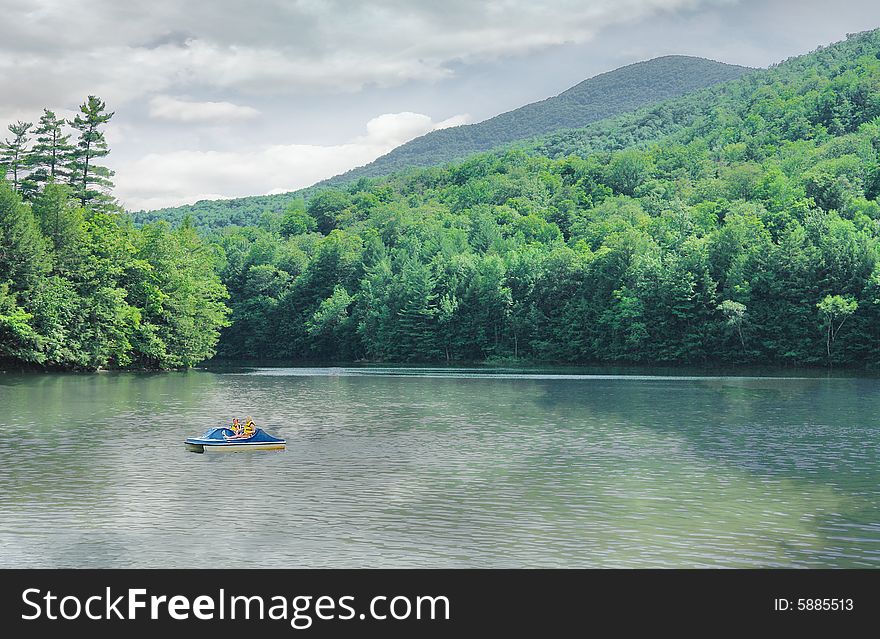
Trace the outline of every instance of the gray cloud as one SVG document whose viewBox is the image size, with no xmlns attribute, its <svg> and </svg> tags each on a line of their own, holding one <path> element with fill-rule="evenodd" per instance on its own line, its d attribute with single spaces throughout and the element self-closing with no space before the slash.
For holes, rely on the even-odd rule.
<svg viewBox="0 0 880 639">
<path fill-rule="evenodd" d="M 239 196 L 300 187 L 368 161 L 413 136 L 471 115 L 475 121 L 556 93 L 594 74 L 639 60 L 671 53 L 698 55 L 735 63 L 763 66 L 841 38 L 846 32 L 875 28 L 880 22 L 880 2 L 865 0 L 839 0 L 831 11 L 824 0 L 536 0 L 464 1 L 244 0 L 120 2 L 116 0 L 0 0 L 0 124 L 20 118 L 33 121 L 44 105 L 68 116 L 86 94 L 99 94 L 117 114 L 107 132 L 113 152 L 107 160 L 117 172 L 117 195 L 131 207 L 187 202 L 203 196 Z"/>
<path fill-rule="evenodd" d="M 176 91 L 182 87 L 231 90 L 260 95 L 331 91 L 357 91 L 367 86 L 388 87 L 411 81 L 437 81 L 451 76 L 453 62 L 479 62 L 570 43 L 585 42 L 607 25 L 636 20 L 656 13 L 716 4 L 724 0 L 594 0 L 590 2 L 535 0 L 508 0 L 501 2 L 433 2 L 308 0 L 255 3 L 238 1 L 190 2 L 158 0 L 148 3 L 131 3 L 112 0 L 45 0 L 34 3 L 0 2 L 4 20 L 0 25 L 0 70 L 8 80 L 20 85 L 24 77 L 44 80 L 30 89 L 31 98 L 46 101 L 40 86 L 69 98 L 98 88 L 106 98 L 120 104 L 157 91 Z"/>
</svg>

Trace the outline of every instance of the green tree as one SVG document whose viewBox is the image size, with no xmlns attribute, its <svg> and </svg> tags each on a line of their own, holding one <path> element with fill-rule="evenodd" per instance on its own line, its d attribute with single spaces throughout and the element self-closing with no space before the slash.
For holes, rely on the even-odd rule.
<svg viewBox="0 0 880 639">
<path fill-rule="evenodd" d="M 28 291 L 35 289 L 42 278 L 48 273 L 50 266 L 50 257 L 37 223 L 29 206 L 22 202 L 21 198 L 5 180 L 0 180 L 0 283 L 9 283 L 11 291 L 24 295 Z"/>
<path fill-rule="evenodd" d="M 128 287 L 137 293 L 133 300 L 139 308 L 141 317 L 134 340 L 135 356 L 147 365 L 177 368 L 190 366 L 213 356 L 222 328 L 228 325 L 228 310 L 224 303 L 228 295 L 215 271 L 215 257 L 210 247 L 204 243 L 192 227 L 185 225 L 172 231 L 164 222 L 149 226 L 135 239 L 136 247 L 131 266 L 135 269 L 128 274 L 137 286 Z"/>
<path fill-rule="evenodd" d="M 317 227 L 317 220 L 305 210 L 305 203 L 300 199 L 292 202 L 286 209 L 280 221 L 280 226 L 279 231 L 282 236 L 287 237 L 298 235 L 315 231 Z"/>
<path fill-rule="evenodd" d="M 61 183 L 49 182 L 41 193 L 36 196 L 32 204 L 32 210 L 40 226 L 42 233 L 49 241 L 54 253 L 55 271 L 69 272 L 80 259 L 80 248 L 83 238 L 83 212 L 75 204 L 70 187 Z"/>
<path fill-rule="evenodd" d="M 607 173 L 607 183 L 618 193 L 631 196 L 635 194 L 636 189 L 648 179 L 653 169 L 653 164 L 646 154 L 637 150 L 630 150 L 615 154 L 608 166 Z"/>
<path fill-rule="evenodd" d="M 743 334 L 743 327 L 746 321 L 747 315 L 747 308 L 744 304 L 731 300 L 724 300 L 718 307 L 725 318 L 727 326 L 735 331 L 739 339 L 743 351 L 745 351 L 745 342 Z"/>
<path fill-rule="evenodd" d="M 30 140 L 29 133 L 33 125 L 28 122 L 19 121 L 8 125 L 8 130 L 12 134 L 12 138 L 6 138 L 0 147 L 0 165 L 5 167 L 6 175 L 11 175 L 13 190 L 20 191 L 25 174 L 30 162 L 30 152 L 27 146 Z"/>
<path fill-rule="evenodd" d="M 32 363 L 38 363 L 44 360 L 41 350 L 41 338 L 31 325 L 33 315 L 27 312 L 16 303 L 15 295 L 9 293 L 9 283 L 0 283 L 0 361 L 9 360 Z"/>
<path fill-rule="evenodd" d="M 337 227 L 339 217 L 346 208 L 351 205 L 351 198 L 345 193 L 335 189 L 329 189 L 318 193 L 310 199 L 307 208 L 307 214 L 316 220 L 319 231 L 326 234 Z"/>
<path fill-rule="evenodd" d="M 80 107 L 79 112 L 68 124 L 79 133 L 72 154 L 70 181 L 83 208 L 89 203 L 106 204 L 111 198 L 104 192 L 113 186 L 111 179 L 113 172 L 109 169 L 96 163 L 96 161 L 108 155 L 109 151 L 102 128 L 113 116 L 115 112 L 107 112 L 105 103 L 95 96 L 90 95 Z"/>
<path fill-rule="evenodd" d="M 306 323 L 306 331 L 313 340 L 313 347 L 316 351 L 328 355 L 345 355 L 344 351 L 340 353 L 340 346 L 346 345 L 351 327 L 351 317 L 349 311 L 353 298 L 342 286 L 336 285 L 332 294 L 322 302 Z"/>
<path fill-rule="evenodd" d="M 68 277 L 78 296 L 78 312 L 72 318 L 74 325 L 71 329 L 70 335 L 82 345 L 83 352 L 78 355 L 77 367 L 94 368 L 108 367 L 119 368 L 131 365 L 135 360 L 135 347 L 142 316 L 135 284 L 142 279 L 131 276 L 136 256 L 135 237 L 131 230 L 121 224 L 117 215 L 94 210 L 84 219 L 82 241 L 80 249 L 81 258 L 76 268 Z"/>
<path fill-rule="evenodd" d="M 34 169 L 29 178 L 36 183 L 59 182 L 69 179 L 69 164 L 73 150 L 70 140 L 70 135 L 65 134 L 63 130 L 64 120 L 49 109 L 45 109 L 34 131 L 36 142 L 33 148 L 31 163 Z"/>
<path fill-rule="evenodd" d="M 858 303 L 854 298 L 837 295 L 827 295 L 816 305 L 826 334 L 826 349 L 829 365 L 832 360 L 832 349 L 839 332 L 846 320 L 854 314 L 858 308 Z"/>
</svg>

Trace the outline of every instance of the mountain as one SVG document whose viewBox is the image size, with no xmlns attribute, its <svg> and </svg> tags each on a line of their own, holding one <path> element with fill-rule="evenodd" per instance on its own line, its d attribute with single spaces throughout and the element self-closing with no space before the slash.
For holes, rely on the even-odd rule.
<svg viewBox="0 0 880 639">
<path fill-rule="evenodd" d="M 508 149 L 481 153 L 454 164 L 417 168 L 324 190 L 263 227 L 227 228 L 212 235 L 232 309 L 232 325 L 222 333 L 220 352 L 226 356 L 329 361 L 493 361 L 700 363 L 880 366 L 880 30 L 850 36 L 847 40 L 700 92 Z"/>
<path fill-rule="evenodd" d="M 405 143 L 371 163 L 326 180 L 321 184 L 341 184 L 363 177 L 377 177 L 410 167 L 438 165 L 517 141 L 540 136 L 563 129 L 579 128 L 600 120 L 740 77 L 753 69 L 690 56 L 671 55 L 629 65 L 587 79 L 556 96 L 515 109 L 478 123 L 438 130 Z"/>
<path fill-rule="evenodd" d="M 189 215 L 198 227 L 207 228 L 258 223 L 263 213 L 280 213 L 294 200 L 321 187 L 355 181 L 360 178 L 384 175 L 411 167 L 435 165 L 462 158 L 477 152 L 497 148 L 519 140 L 531 139 L 551 132 L 578 127 L 740 77 L 753 69 L 690 56 L 666 56 L 633 64 L 590 78 L 553 97 L 499 115 L 479 123 L 434 131 L 400 146 L 369 164 L 352 170 L 301 191 L 269 196 L 254 196 L 222 200 L 206 200 L 190 205 L 134 213 L 135 223 L 142 224 L 162 219 L 177 223 Z"/>
</svg>

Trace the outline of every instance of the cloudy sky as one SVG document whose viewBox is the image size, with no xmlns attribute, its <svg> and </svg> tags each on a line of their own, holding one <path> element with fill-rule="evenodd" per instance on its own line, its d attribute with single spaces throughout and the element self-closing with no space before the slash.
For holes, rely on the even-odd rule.
<svg viewBox="0 0 880 639">
<path fill-rule="evenodd" d="M 146 2 L 103 0 L 0 0 L 0 123 L 37 120 L 44 105 L 68 115 L 87 94 L 98 94 L 117 113 L 107 131 L 112 151 L 107 163 L 116 171 L 116 194 L 128 209 L 153 208 L 215 198 L 290 191 L 366 163 L 402 143 L 434 129 L 477 121 L 558 93 L 585 78 L 636 61 L 668 54 L 689 54 L 750 66 L 764 66 L 880 25 L 880 2 L 869 0 L 815 0 L 505 0 L 481 3 L 471 0 L 250 0 L 153 0 Z"/>
</svg>

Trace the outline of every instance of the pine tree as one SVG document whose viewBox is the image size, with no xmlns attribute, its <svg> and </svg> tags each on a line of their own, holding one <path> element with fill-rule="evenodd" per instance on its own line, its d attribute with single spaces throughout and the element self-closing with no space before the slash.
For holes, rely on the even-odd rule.
<svg viewBox="0 0 880 639">
<path fill-rule="evenodd" d="M 70 135 L 65 135 L 63 131 L 64 120 L 58 118 L 53 111 L 45 109 L 34 131 L 36 139 L 31 158 L 31 163 L 34 169 L 29 178 L 36 183 L 59 182 L 69 177 L 70 173 L 69 165 L 73 151 L 73 147 L 70 143 Z"/>
<path fill-rule="evenodd" d="M 95 96 L 90 96 L 80 107 L 80 113 L 73 120 L 68 122 L 79 134 L 72 156 L 70 183 L 74 188 L 77 197 L 83 207 L 90 203 L 105 204 L 112 198 L 104 192 L 113 187 L 111 179 L 113 172 L 106 167 L 98 165 L 95 161 L 108 155 L 109 151 L 104 134 L 99 128 L 108 122 L 115 113 L 105 111 L 106 104 Z"/>
<path fill-rule="evenodd" d="M 50 261 L 45 241 L 40 232 L 39 226 L 29 205 L 23 203 L 20 197 L 5 180 L 0 180 L 0 284 L 10 282 L 9 292 L 27 297 L 29 293 L 48 272 L 50 267 Z"/>
<path fill-rule="evenodd" d="M 0 147 L 0 163 L 5 167 L 7 175 L 11 174 L 14 191 L 20 191 L 21 182 L 29 160 L 29 152 L 26 146 L 30 139 L 28 135 L 33 123 L 19 121 L 14 124 L 8 125 L 8 129 L 12 135 L 11 139 L 7 138 Z"/>
<path fill-rule="evenodd" d="M 83 240 L 83 219 L 82 210 L 76 206 L 77 202 L 72 198 L 69 186 L 52 182 L 48 182 L 42 192 L 37 193 L 32 202 L 32 210 L 35 218 L 54 253 L 54 271 L 66 274 L 70 272 L 74 265 L 80 258 L 80 245 Z"/>
</svg>

